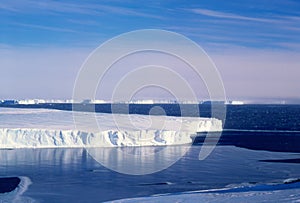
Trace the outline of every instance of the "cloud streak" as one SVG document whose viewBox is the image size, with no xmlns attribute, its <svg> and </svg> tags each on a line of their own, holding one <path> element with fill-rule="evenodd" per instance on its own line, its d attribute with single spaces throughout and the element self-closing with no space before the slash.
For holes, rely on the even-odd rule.
<svg viewBox="0 0 300 203">
<path fill-rule="evenodd" d="M 247 21 L 264 22 L 277 22 L 273 20 L 272 19 L 260 18 L 249 17 L 226 12 L 221 12 L 212 10 L 204 9 L 196 8 L 198 9 L 189 9 L 191 12 L 202 15 L 211 17 L 227 19 L 242 20 Z"/>
<path fill-rule="evenodd" d="M 20 13 L 45 12 L 56 14 L 64 13 L 84 15 L 103 15 L 107 13 L 111 13 L 119 15 L 132 16 L 143 17 L 148 18 L 161 19 L 161 16 L 156 15 L 130 8 L 118 6 L 114 6 L 101 4 L 84 3 L 76 3 L 52 1 L 40 1 L 27 0 L 23 1 L 4 1 L 0 3 L 0 9 L 12 12 Z"/>
<path fill-rule="evenodd" d="M 56 27 L 50 26 L 38 25 L 34 24 L 18 23 L 12 23 L 18 26 L 20 26 L 25 27 L 38 29 L 51 31 L 60 32 L 66 32 L 75 33 L 76 31 L 71 29 L 63 28 Z"/>
<path fill-rule="evenodd" d="M 249 21 L 263 23 L 268 23 L 285 24 L 289 24 L 298 23 L 300 22 L 300 18 L 299 16 L 295 16 L 287 15 L 288 16 L 282 15 L 272 15 L 267 18 L 265 17 L 253 17 L 227 12 L 223 12 L 214 10 L 198 8 L 194 8 L 192 9 L 185 9 L 188 11 L 192 12 L 192 13 L 214 18 L 228 19 L 242 21 Z"/>
</svg>

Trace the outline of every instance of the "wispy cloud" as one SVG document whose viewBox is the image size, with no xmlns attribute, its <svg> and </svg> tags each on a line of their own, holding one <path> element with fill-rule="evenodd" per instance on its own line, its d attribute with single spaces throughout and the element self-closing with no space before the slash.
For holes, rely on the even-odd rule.
<svg viewBox="0 0 300 203">
<path fill-rule="evenodd" d="M 67 19 L 67 22 L 80 25 L 83 25 L 88 26 L 86 25 L 94 26 L 98 26 L 102 24 L 98 21 L 94 20 L 90 20 L 84 19 L 86 20 L 76 19 Z"/>
<path fill-rule="evenodd" d="M 52 26 L 38 25 L 34 24 L 18 23 L 13 23 L 14 25 L 26 27 L 39 29 L 51 31 L 60 32 L 69 32 L 73 33 L 77 31 L 74 30 L 65 28 L 54 27 Z"/>
<path fill-rule="evenodd" d="M 16 12 L 18 10 L 16 9 L 10 5 L 8 5 L 2 2 L 0 2 L 0 10 L 5 10 L 13 12 Z"/>
<path fill-rule="evenodd" d="M 273 22 L 276 20 L 264 18 L 258 18 L 245 16 L 231 13 L 227 12 L 223 12 L 206 9 L 202 9 L 198 8 L 196 9 L 188 9 L 194 13 L 206 16 L 218 18 L 229 19 L 242 20 L 247 21 L 264 22 Z"/>
<path fill-rule="evenodd" d="M 189 12 L 203 17 L 195 18 L 194 21 L 198 21 L 207 26 L 201 26 L 199 31 L 191 31 L 191 33 L 206 33 L 209 28 L 211 33 L 212 29 L 216 34 L 212 35 L 223 38 L 223 42 L 228 42 L 248 45 L 252 45 L 260 47 L 264 46 L 269 47 L 289 49 L 293 48 L 297 48 L 297 46 L 286 46 L 283 44 L 276 44 L 276 42 L 290 43 L 292 41 L 299 42 L 300 21 L 300 17 L 291 13 L 287 14 L 273 13 L 265 12 L 255 13 L 253 12 L 248 15 L 241 15 L 237 13 L 227 12 L 198 8 L 184 9 Z M 241 32 L 236 32 L 237 30 L 241 30 Z M 211 37 L 207 37 L 207 39 L 212 39 Z M 215 23 L 217 18 L 218 23 Z"/>
<path fill-rule="evenodd" d="M 248 21 L 264 23 L 270 23 L 283 25 L 286 24 L 297 24 L 299 25 L 300 20 L 300 16 L 285 15 L 271 14 L 273 15 L 268 14 L 268 17 L 256 17 L 241 15 L 235 13 L 227 12 L 223 12 L 214 10 L 198 8 L 195 8 L 191 9 L 184 9 L 195 14 L 199 14 L 200 15 L 215 18 L 220 18 L 224 20 L 228 20 L 243 21 Z"/>
<path fill-rule="evenodd" d="M 152 14 L 145 11 L 137 11 L 136 9 L 132 9 L 127 7 L 115 6 L 96 3 L 95 4 L 89 3 L 82 3 L 66 2 L 50 1 L 52 0 L 46 1 L 36 1 L 32 0 L 16 1 L 4 1 L 5 2 L 0 2 L 0 9 L 15 12 L 25 13 L 30 12 L 30 13 L 35 11 L 38 12 L 46 12 L 54 14 L 61 13 L 68 13 L 86 15 L 102 15 L 106 13 L 122 15 L 134 16 L 159 19 L 161 18 L 161 16 Z"/>
</svg>

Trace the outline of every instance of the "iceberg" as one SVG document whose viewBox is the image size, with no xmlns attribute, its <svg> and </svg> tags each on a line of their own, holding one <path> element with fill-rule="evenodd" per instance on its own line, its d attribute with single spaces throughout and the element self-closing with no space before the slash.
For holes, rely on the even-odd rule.
<svg viewBox="0 0 300 203">
<path fill-rule="evenodd" d="M 160 146 L 189 144 L 193 142 L 193 137 L 195 137 L 197 132 L 201 132 L 222 131 L 222 123 L 219 119 L 211 118 L 179 117 L 141 115 L 110 114 L 96 113 L 75 112 L 43 109 L 26 109 L 0 108 L 0 148 L 52 148 L 63 147 L 67 148 L 82 147 L 111 147 L 134 146 Z M 91 116 L 95 117 L 98 125 L 94 126 L 85 118 Z M 75 125 L 73 118 L 73 113 L 83 121 L 79 124 Z"/>
</svg>

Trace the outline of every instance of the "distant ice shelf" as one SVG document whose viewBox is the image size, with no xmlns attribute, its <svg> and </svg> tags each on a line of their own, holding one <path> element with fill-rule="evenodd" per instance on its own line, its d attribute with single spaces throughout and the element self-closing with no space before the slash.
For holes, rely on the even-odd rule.
<svg viewBox="0 0 300 203">
<path fill-rule="evenodd" d="M 164 99 L 159 100 L 147 99 L 140 99 L 128 101 L 111 101 L 109 100 L 91 99 L 76 100 L 70 99 L 19 99 L 17 100 L 0 100 L 0 104 L 9 105 L 26 105 L 47 104 L 108 104 L 112 103 L 117 104 L 192 104 L 213 103 L 226 103 L 223 101 L 211 101 L 195 100 L 191 101 L 187 100 L 179 100 L 181 101 Z"/>
<path fill-rule="evenodd" d="M 173 145 L 188 144 L 193 141 L 192 137 L 198 132 L 218 131 L 222 131 L 222 123 L 219 119 L 209 118 L 177 117 L 137 115 L 88 113 L 74 112 L 78 118 L 83 122 L 75 126 L 72 112 L 68 111 L 64 111 L 40 109 L 24 109 L 0 108 L 0 148 L 38 148 L 75 147 L 110 147 L 133 146 L 158 146 Z M 99 125 L 92 126 L 88 120 L 93 115 Z"/>
</svg>

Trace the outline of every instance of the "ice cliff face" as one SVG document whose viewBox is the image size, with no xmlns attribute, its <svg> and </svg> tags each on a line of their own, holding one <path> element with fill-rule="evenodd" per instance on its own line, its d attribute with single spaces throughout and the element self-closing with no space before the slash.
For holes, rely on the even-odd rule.
<svg viewBox="0 0 300 203">
<path fill-rule="evenodd" d="M 192 142 L 191 134 L 187 132 L 165 131 L 116 131 L 110 130 L 97 133 L 90 133 L 74 130 L 55 130 L 33 129 L 0 129 L 0 144 L 1 148 L 42 148 L 65 147 L 73 148 L 74 147 L 109 147 L 132 146 L 159 146 L 170 145 L 187 144 Z"/>
<path fill-rule="evenodd" d="M 187 144 L 192 142 L 191 136 L 195 136 L 197 132 L 222 131 L 222 123 L 220 120 L 208 118 L 187 118 L 158 116 L 136 115 L 129 115 L 95 114 L 99 127 L 89 126 L 88 122 L 82 126 L 75 126 L 73 121 L 72 112 L 52 110 L 14 109 L 8 109 L 0 108 L 0 148 L 31 148 L 78 147 L 109 147 L 132 146 L 157 146 Z M 78 113 L 83 115 L 83 120 L 88 113 Z"/>
</svg>

